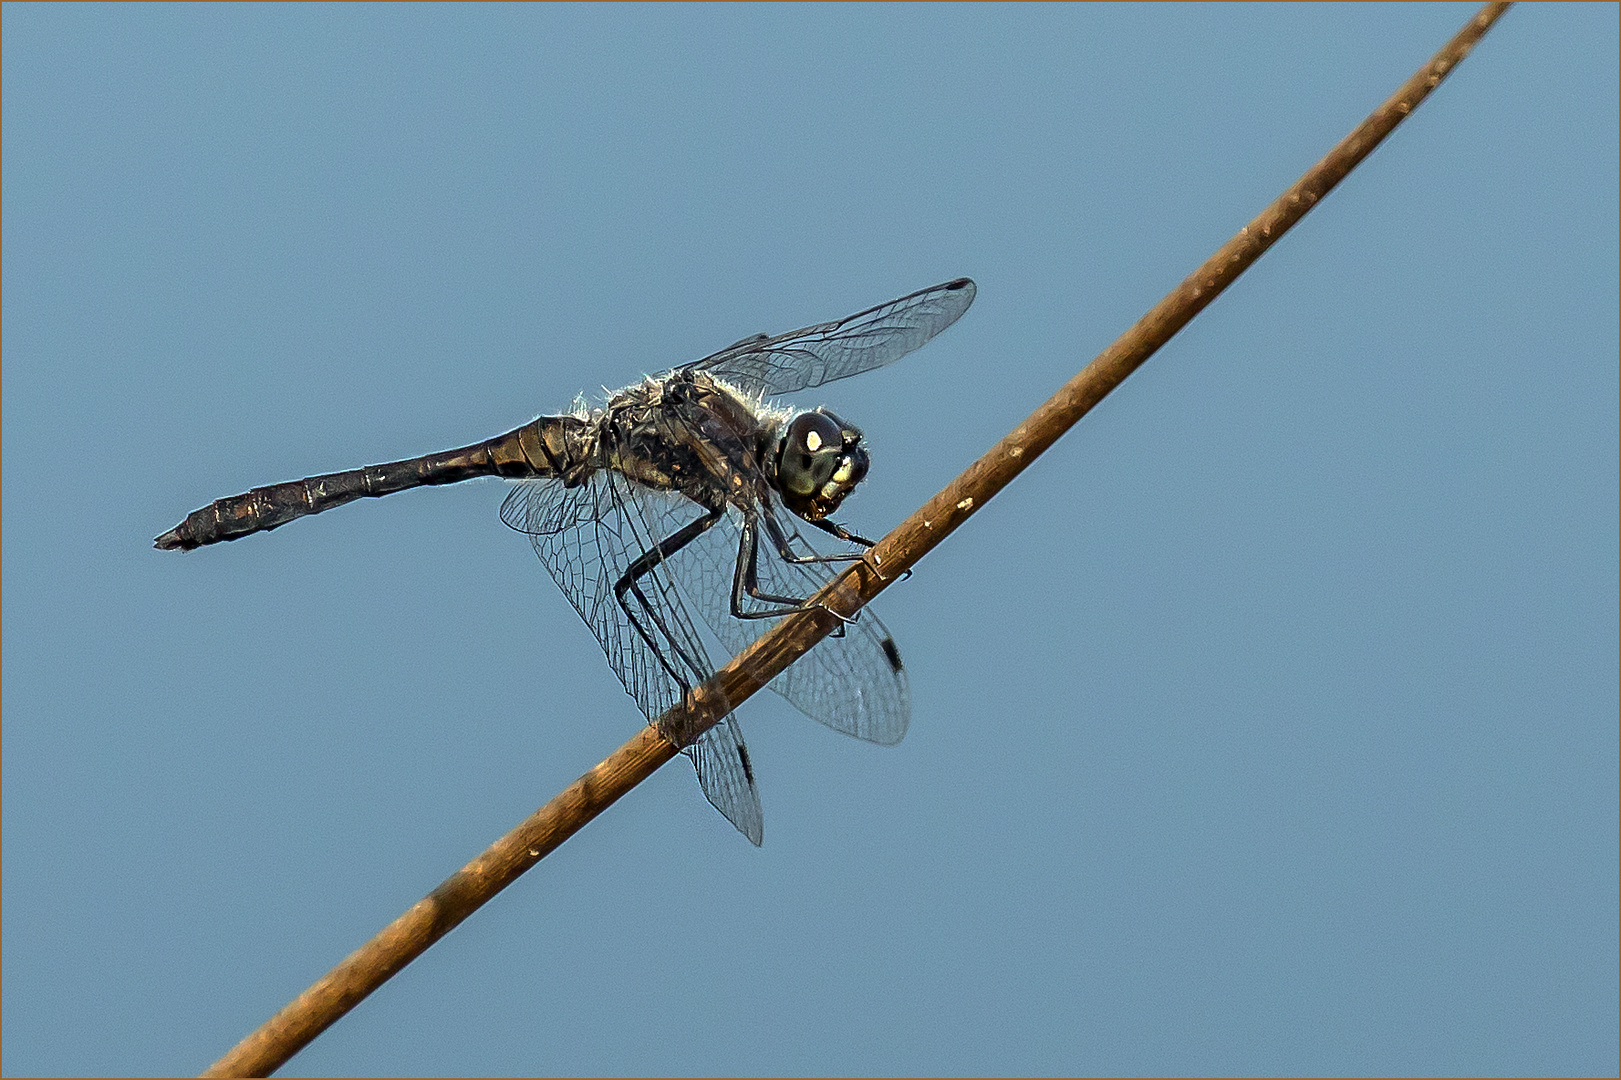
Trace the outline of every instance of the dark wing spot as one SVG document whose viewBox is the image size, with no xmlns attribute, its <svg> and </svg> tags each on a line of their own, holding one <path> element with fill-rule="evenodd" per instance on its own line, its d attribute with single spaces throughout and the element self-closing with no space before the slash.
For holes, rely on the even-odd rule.
<svg viewBox="0 0 1621 1080">
<path fill-rule="evenodd" d="M 738 755 L 747 780 L 752 784 L 754 783 L 751 763 L 746 748 L 743 744 L 739 743 L 737 746 Z"/>
<path fill-rule="evenodd" d="M 883 651 L 893 671 L 898 674 L 903 670 L 903 664 L 897 647 L 892 638 L 887 637 L 880 643 Z"/>
</svg>

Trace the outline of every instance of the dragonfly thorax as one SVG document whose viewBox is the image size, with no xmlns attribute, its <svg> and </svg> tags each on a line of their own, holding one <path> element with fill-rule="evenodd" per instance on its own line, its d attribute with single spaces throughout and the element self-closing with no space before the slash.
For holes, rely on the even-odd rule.
<svg viewBox="0 0 1621 1080">
<path fill-rule="evenodd" d="M 835 512 L 844 499 L 867 474 L 870 458 L 861 443 L 862 433 L 823 407 L 796 415 L 785 427 L 774 461 L 777 486 L 787 509 L 809 521 L 820 521 Z"/>
</svg>

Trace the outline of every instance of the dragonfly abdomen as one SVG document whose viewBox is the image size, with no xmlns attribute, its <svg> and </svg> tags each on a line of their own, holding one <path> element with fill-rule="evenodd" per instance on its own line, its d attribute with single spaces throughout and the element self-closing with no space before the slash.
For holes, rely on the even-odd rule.
<svg viewBox="0 0 1621 1080">
<path fill-rule="evenodd" d="M 588 421 L 572 416 L 543 417 L 503 435 L 470 446 L 414 458 L 261 487 L 214 502 L 189 514 L 183 522 L 154 540 L 157 549 L 186 550 L 273 529 L 301 517 L 316 514 L 364 497 L 379 497 L 415 487 L 447 484 L 484 476 L 535 478 L 570 475 L 587 467 Z"/>
</svg>

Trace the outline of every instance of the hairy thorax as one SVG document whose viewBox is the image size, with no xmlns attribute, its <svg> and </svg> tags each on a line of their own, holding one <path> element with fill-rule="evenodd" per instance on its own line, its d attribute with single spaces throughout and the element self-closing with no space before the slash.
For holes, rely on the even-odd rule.
<svg viewBox="0 0 1621 1080">
<path fill-rule="evenodd" d="M 650 379 L 617 393 L 597 417 L 597 467 L 611 469 L 649 488 L 678 492 L 712 509 L 728 503 L 744 508 L 770 499 L 770 478 L 775 447 L 790 411 L 774 408 L 700 372 L 679 372 L 662 380 Z"/>
</svg>

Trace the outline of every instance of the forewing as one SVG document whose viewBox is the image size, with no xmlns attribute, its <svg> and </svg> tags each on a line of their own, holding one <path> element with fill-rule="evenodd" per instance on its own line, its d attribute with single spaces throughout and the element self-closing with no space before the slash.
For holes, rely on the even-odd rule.
<svg viewBox="0 0 1621 1080">
<path fill-rule="evenodd" d="M 685 750 L 696 769 L 701 787 L 708 801 L 725 816 L 757 847 L 763 842 L 763 812 L 746 749 L 734 715 L 728 715 L 719 723 L 704 733 L 697 742 Z"/>
<path fill-rule="evenodd" d="M 767 684 L 808 716 L 840 732 L 874 743 L 892 745 L 902 741 L 910 720 L 909 682 L 892 638 L 871 609 L 864 609 L 854 623 L 845 625 L 842 636 L 829 636 Z M 724 647 L 738 653 L 774 624 L 775 619 L 743 620 L 731 615 L 731 600 L 742 516 L 733 509 L 726 518 L 669 563 L 677 580 Z M 762 532 L 757 562 L 761 591 L 801 599 L 809 598 L 844 564 L 792 564 L 781 559 Z M 814 554 L 812 547 L 793 530 L 788 514 L 776 514 L 800 554 Z M 763 610 L 770 607 L 745 597 L 746 610 Z"/>
<path fill-rule="evenodd" d="M 786 394 L 885 366 L 918 348 L 956 321 L 973 301 L 977 286 L 969 279 L 963 278 L 931 287 L 846 318 L 771 337 L 763 335 L 747 339 L 687 366 L 713 374 L 738 388 L 757 395 Z"/>
<path fill-rule="evenodd" d="M 602 470 L 572 489 L 553 479 L 520 482 L 501 506 L 502 522 L 528 535 L 539 558 L 595 636 L 614 671 L 650 723 L 682 700 L 684 688 L 698 685 L 713 673 L 713 667 L 669 572 L 669 562 L 657 565 L 636 580 L 648 602 L 645 608 L 630 600 L 659 647 L 656 653 L 631 622 L 615 594 L 615 586 L 628 566 L 672 532 L 702 515 L 701 508 L 680 496 L 641 488 L 617 474 Z M 736 718 L 729 716 L 684 750 L 695 764 L 706 798 L 756 845 L 761 843 L 763 814 Z"/>
</svg>

